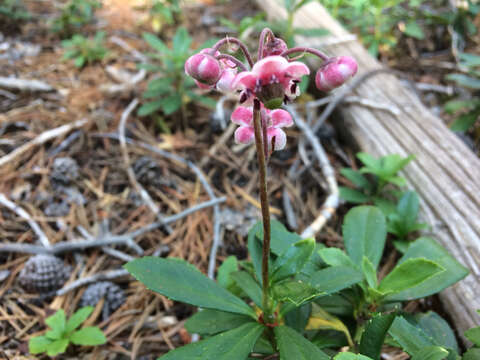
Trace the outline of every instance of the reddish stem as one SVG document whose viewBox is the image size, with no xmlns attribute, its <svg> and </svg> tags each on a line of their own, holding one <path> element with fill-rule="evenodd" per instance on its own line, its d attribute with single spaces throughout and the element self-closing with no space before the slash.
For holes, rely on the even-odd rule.
<svg viewBox="0 0 480 360">
<path fill-rule="evenodd" d="M 226 54 L 221 54 L 215 57 L 219 60 L 222 59 L 226 59 L 232 62 L 242 71 L 247 71 L 247 69 L 245 65 L 240 61 L 233 56 Z"/>
<path fill-rule="evenodd" d="M 275 38 L 274 33 L 268 28 L 264 28 L 261 33 L 259 39 L 259 45 L 258 50 L 257 61 L 261 60 L 263 57 L 263 52 L 265 44 L 265 40 L 269 40 L 266 38 L 269 36 L 273 39 Z"/>
<path fill-rule="evenodd" d="M 314 55 L 322 59 L 322 60 L 326 61 L 331 58 L 322 52 L 316 49 L 307 47 L 294 47 L 287 50 L 280 54 L 280 56 L 286 57 L 291 54 L 298 53 L 309 53 Z"/>
<path fill-rule="evenodd" d="M 209 53 L 214 56 L 216 51 L 222 46 L 227 43 L 228 44 L 233 43 L 239 45 L 240 48 L 244 54 L 251 68 L 254 64 L 248 49 L 243 42 L 236 38 L 231 37 L 227 37 L 223 39 L 218 41 L 212 48 L 211 52 Z"/>
</svg>

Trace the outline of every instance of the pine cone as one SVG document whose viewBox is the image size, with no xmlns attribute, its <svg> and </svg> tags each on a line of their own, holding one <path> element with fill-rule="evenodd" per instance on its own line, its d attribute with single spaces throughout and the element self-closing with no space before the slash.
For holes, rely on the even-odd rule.
<svg viewBox="0 0 480 360">
<path fill-rule="evenodd" d="M 80 306 L 96 306 L 99 301 L 104 297 L 104 304 L 102 310 L 102 320 L 104 321 L 108 319 L 110 315 L 122 305 L 125 301 L 125 295 L 123 290 L 117 285 L 111 282 L 107 281 L 103 281 L 89 285 L 83 294 L 80 300 Z"/>
<path fill-rule="evenodd" d="M 29 258 L 19 275 L 19 282 L 22 287 L 29 292 L 48 293 L 60 289 L 69 277 L 71 272 L 71 267 L 65 265 L 61 259 L 51 255 L 40 254 Z"/>
<path fill-rule="evenodd" d="M 51 181 L 64 184 L 69 184 L 75 180 L 79 177 L 79 167 L 77 163 L 73 158 L 67 157 L 60 157 L 55 159 L 53 163 L 51 175 L 50 174 Z"/>
</svg>

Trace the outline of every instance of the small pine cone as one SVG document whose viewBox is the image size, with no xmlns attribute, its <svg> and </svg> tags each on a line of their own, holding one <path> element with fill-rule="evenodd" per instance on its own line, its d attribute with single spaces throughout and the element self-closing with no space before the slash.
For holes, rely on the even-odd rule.
<svg viewBox="0 0 480 360">
<path fill-rule="evenodd" d="M 65 184 L 69 184 L 75 180 L 79 177 L 79 167 L 76 161 L 69 157 L 59 157 L 54 160 L 50 177 L 53 182 Z"/>
<path fill-rule="evenodd" d="M 83 294 L 80 300 L 80 306 L 96 306 L 99 301 L 104 297 L 104 304 L 102 310 L 102 320 L 104 321 L 108 319 L 110 315 L 122 305 L 125 301 L 125 295 L 123 290 L 117 285 L 111 282 L 107 281 L 103 281 L 89 285 Z"/>
<path fill-rule="evenodd" d="M 19 275 L 19 282 L 22 287 L 29 292 L 48 293 L 55 291 L 63 286 L 63 285 L 69 277 L 71 272 L 71 267 L 65 265 L 61 259 L 51 255 L 40 254 L 29 258 Z"/>
</svg>

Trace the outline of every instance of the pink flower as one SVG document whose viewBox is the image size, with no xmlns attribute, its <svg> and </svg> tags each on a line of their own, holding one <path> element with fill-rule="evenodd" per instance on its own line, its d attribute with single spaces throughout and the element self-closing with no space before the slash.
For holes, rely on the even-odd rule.
<svg viewBox="0 0 480 360">
<path fill-rule="evenodd" d="M 293 121 L 291 116 L 287 111 L 280 109 L 272 110 L 264 109 L 261 110 L 262 114 L 262 121 L 264 121 L 267 128 L 267 136 L 268 146 L 271 151 L 272 139 L 275 137 L 274 150 L 282 150 L 286 144 L 286 133 L 280 128 L 285 127 L 289 127 L 293 125 Z M 240 106 L 235 109 L 231 116 L 231 119 L 234 124 L 240 125 L 235 132 L 235 139 L 237 143 L 248 144 L 253 143 L 255 137 L 253 119 L 253 108 Z"/>
<path fill-rule="evenodd" d="M 346 56 L 340 56 L 329 60 L 317 71 L 315 81 L 317 88 L 322 91 L 326 92 L 340 86 L 356 74 L 358 67 L 357 62 L 352 57 Z"/>
<path fill-rule="evenodd" d="M 274 55 L 276 56 L 269 56 L 255 63 L 251 71 L 245 71 L 238 74 L 232 86 L 237 90 L 243 90 L 239 101 L 243 103 L 255 96 L 269 109 L 279 108 L 284 100 L 291 100 L 298 95 L 298 84 L 302 76 L 311 73 L 305 64 L 296 61 L 290 62 L 283 57 Z"/>
<path fill-rule="evenodd" d="M 199 53 L 189 57 L 185 63 L 185 73 L 204 85 L 213 85 L 217 82 L 220 77 L 222 72 L 222 68 L 220 62 L 213 56 L 208 53 L 208 49 L 204 49 Z"/>
<path fill-rule="evenodd" d="M 279 55 L 288 49 L 288 47 L 284 40 L 280 38 L 275 37 L 275 38 L 267 42 L 264 46 L 262 54 L 262 58 L 269 56 Z"/>
<path fill-rule="evenodd" d="M 217 90 L 223 93 L 228 93 L 233 92 L 233 88 L 232 86 L 236 76 L 238 70 L 230 68 L 225 68 L 227 69 L 224 69 L 220 78 L 215 85 Z"/>
</svg>

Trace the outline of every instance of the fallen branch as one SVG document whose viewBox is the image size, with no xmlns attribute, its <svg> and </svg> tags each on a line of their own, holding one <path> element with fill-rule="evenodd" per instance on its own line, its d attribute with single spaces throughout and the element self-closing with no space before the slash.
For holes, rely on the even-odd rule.
<svg viewBox="0 0 480 360">
<path fill-rule="evenodd" d="M 61 296 L 79 287 L 92 283 L 100 281 L 111 280 L 121 277 L 130 275 L 126 269 L 118 269 L 102 273 L 98 273 L 91 276 L 85 277 L 75 281 L 65 286 L 61 289 L 57 290 L 55 294 L 58 296 Z"/>
<path fill-rule="evenodd" d="M 32 140 L 19 147 L 1 158 L 0 159 L 0 167 L 13 160 L 32 148 L 36 146 L 41 145 L 53 139 L 64 135 L 72 130 L 82 127 L 90 121 L 87 119 L 82 119 L 69 124 L 64 125 L 50 130 L 45 131 Z"/>
<path fill-rule="evenodd" d="M 29 225 L 38 237 L 39 241 L 43 245 L 42 249 L 47 249 L 52 248 L 48 238 L 38 224 L 25 210 L 8 199 L 5 195 L 0 193 L 0 203 L 27 221 Z"/>
<path fill-rule="evenodd" d="M 44 82 L 37 80 L 32 80 L 22 79 L 11 77 L 0 77 L 0 87 L 12 90 L 24 91 L 37 92 L 46 92 L 55 91 L 55 88 L 48 84 Z"/>
</svg>

